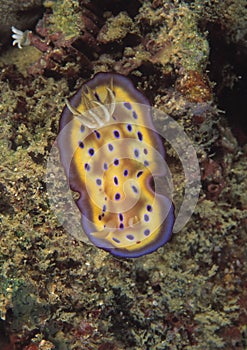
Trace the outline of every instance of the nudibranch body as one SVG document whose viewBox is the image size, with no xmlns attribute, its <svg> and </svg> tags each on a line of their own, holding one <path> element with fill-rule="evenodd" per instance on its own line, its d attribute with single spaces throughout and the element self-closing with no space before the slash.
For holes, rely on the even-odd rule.
<svg viewBox="0 0 247 350">
<path fill-rule="evenodd" d="M 116 256 L 131 258 L 150 253 L 165 244 L 170 238 L 174 221 L 174 209 L 171 201 L 166 195 L 159 193 L 155 190 L 155 178 L 165 176 L 166 172 L 164 164 L 164 150 L 161 139 L 154 129 L 149 102 L 133 85 L 131 81 L 125 77 L 118 74 L 106 73 L 98 73 L 94 78 L 83 85 L 67 104 L 63 111 L 60 122 L 60 132 L 58 140 L 60 155 L 71 189 L 80 194 L 77 204 L 82 214 L 82 227 L 92 243 Z"/>
</svg>

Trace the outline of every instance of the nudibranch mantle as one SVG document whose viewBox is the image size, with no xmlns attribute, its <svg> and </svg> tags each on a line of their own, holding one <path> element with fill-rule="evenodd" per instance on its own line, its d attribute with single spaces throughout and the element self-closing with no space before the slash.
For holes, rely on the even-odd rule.
<svg viewBox="0 0 247 350">
<path fill-rule="evenodd" d="M 81 87 L 71 99 L 67 101 L 60 120 L 60 130 L 58 141 L 60 156 L 71 189 L 79 193 L 80 197 L 77 201 L 77 205 L 82 215 L 82 226 L 85 233 L 93 244 L 119 257 L 133 258 L 153 252 L 167 242 L 171 235 L 174 222 L 174 208 L 170 199 L 165 195 L 155 191 L 153 183 L 156 177 L 166 176 L 166 168 L 164 164 L 164 148 L 160 137 L 155 131 L 152 120 L 151 109 L 149 102 L 134 86 L 129 79 L 119 74 L 111 73 L 98 73 L 89 81 Z"/>
</svg>

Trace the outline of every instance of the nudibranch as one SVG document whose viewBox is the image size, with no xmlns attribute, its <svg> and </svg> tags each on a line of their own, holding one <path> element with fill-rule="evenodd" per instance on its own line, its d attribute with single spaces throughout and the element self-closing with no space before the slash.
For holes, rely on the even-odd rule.
<svg viewBox="0 0 247 350">
<path fill-rule="evenodd" d="M 166 243 L 170 238 L 174 222 L 174 207 L 168 196 L 157 192 L 155 188 L 155 178 L 165 176 L 166 170 L 163 164 L 165 154 L 162 142 L 153 125 L 150 104 L 144 95 L 136 89 L 129 79 L 119 74 L 111 73 L 97 73 L 93 79 L 85 83 L 66 104 L 60 120 L 60 130 L 58 141 L 61 161 L 71 189 L 79 193 L 77 205 L 82 215 L 82 226 L 85 233 L 94 245 L 105 250 L 118 257 L 133 258 L 151 253 Z"/>
</svg>

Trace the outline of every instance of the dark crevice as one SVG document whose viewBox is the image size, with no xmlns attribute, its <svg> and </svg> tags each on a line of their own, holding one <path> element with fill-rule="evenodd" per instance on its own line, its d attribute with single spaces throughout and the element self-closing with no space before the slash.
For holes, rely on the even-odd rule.
<svg viewBox="0 0 247 350">
<path fill-rule="evenodd" d="M 246 72 L 247 52 L 247 47 L 242 43 L 227 43 L 225 32 L 221 30 L 219 26 L 215 24 L 211 24 L 206 28 L 209 32 L 210 55 L 209 59 L 210 63 L 208 67 L 209 73 L 209 78 L 216 83 L 214 91 L 217 99 L 218 108 L 225 111 L 225 116 L 230 126 L 240 145 L 243 145 L 247 140 L 246 106 L 247 86 L 247 76 Z M 229 83 L 230 79 L 232 82 L 232 87 Z"/>
</svg>

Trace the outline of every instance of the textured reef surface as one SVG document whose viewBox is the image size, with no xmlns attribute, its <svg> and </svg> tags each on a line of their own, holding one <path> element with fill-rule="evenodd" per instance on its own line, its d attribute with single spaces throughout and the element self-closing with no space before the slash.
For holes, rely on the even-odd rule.
<svg viewBox="0 0 247 350">
<path fill-rule="evenodd" d="M 247 332 L 246 205 L 246 139 L 244 97 L 247 91 L 245 66 L 247 57 L 246 36 L 247 9 L 245 0 L 205 1 L 155 0 L 151 1 L 123 0 L 100 0 L 0 1 L 0 11 L 2 22 L 0 26 L 0 223 L 0 350 L 72 349 L 105 350 L 233 349 L 247 349 Z M 166 113 L 182 126 L 195 147 L 201 171 L 202 188 L 197 206 L 190 220 L 182 230 L 174 234 L 169 242 L 152 254 L 134 259 L 119 259 L 68 234 L 50 207 L 47 190 L 46 167 L 49 154 L 58 133 L 58 123 L 67 98 L 75 93 L 82 84 L 98 72 L 116 72 L 128 77 L 147 98 L 154 107 Z M 175 209 L 182 203 L 185 178 L 180 160 L 173 148 L 164 140 L 167 162 L 173 177 Z M 23 31 L 29 30 L 29 45 L 20 49 L 11 46 L 11 26 Z"/>
</svg>

